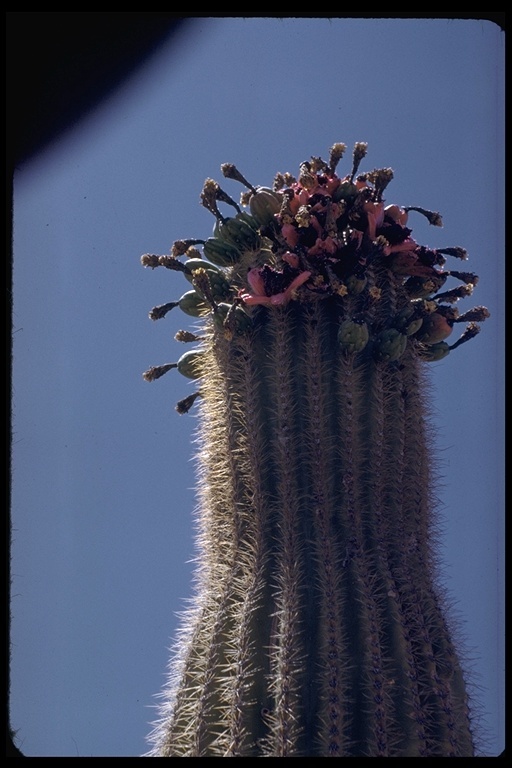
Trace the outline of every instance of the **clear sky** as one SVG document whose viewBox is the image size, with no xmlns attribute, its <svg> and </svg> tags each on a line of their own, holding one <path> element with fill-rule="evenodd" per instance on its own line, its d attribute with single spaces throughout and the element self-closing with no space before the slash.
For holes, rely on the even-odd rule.
<svg viewBox="0 0 512 768">
<path fill-rule="evenodd" d="M 142 253 L 166 254 L 175 239 L 210 236 L 214 218 L 200 206 L 199 196 L 205 177 L 215 177 L 236 198 L 241 187 L 222 180 L 219 164 L 233 161 L 253 184 L 270 185 L 276 171 L 297 173 L 299 164 L 314 155 L 326 158 L 333 142 L 368 141 L 369 153 L 362 170 L 391 166 L 396 176 L 386 191 L 387 203 L 424 206 L 443 213 L 444 229 L 432 228 L 418 215 L 411 224 L 416 241 L 434 247 L 461 245 L 469 251 L 469 262 L 451 266 L 474 271 L 481 277 L 473 296 L 460 304 L 461 311 L 482 303 L 492 312 L 478 337 L 430 367 L 444 523 L 440 547 L 444 577 L 464 641 L 475 708 L 481 714 L 487 754 L 498 754 L 504 746 L 504 448 L 504 34 L 497 25 L 483 20 L 198 18 L 178 39 L 166 44 L 114 94 L 64 136 L 18 168 L 14 178 L 13 353 L 11 720 L 19 747 L 26 756 L 135 756 L 145 753 L 157 694 L 162 688 L 179 613 L 192 589 L 195 415 L 178 416 L 174 403 L 193 391 L 193 384 L 174 371 L 150 385 L 140 375 L 150 366 L 176 360 L 185 348 L 172 338 L 177 330 L 191 325 L 178 309 L 154 324 L 147 318 L 150 307 L 177 299 L 185 291 L 183 277 L 167 270 L 143 270 L 139 261 Z"/>
</svg>

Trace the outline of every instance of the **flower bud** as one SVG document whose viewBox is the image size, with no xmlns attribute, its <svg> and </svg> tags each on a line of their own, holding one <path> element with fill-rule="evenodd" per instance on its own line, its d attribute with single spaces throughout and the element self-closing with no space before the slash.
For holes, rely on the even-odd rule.
<svg viewBox="0 0 512 768">
<path fill-rule="evenodd" d="M 392 362 L 398 360 L 405 351 L 407 343 L 407 336 L 394 327 L 382 330 L 377 337 L 375 344 L 375 355 L 377 360 L 385 362 Z"/>
<path fill-rule="evenodd" d="M 369 332 L 366 323 L 363 321 L 352 319 L 345 319 L 341 324 L 338 333 L 338 343 L 345 354 L 354 354 L 363 350 L 367 344 L 369 339 Z"/>
</svg>

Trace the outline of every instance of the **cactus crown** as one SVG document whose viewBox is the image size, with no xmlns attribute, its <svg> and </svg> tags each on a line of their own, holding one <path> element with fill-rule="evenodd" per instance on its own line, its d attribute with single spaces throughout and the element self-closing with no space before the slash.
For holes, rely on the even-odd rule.
<svg viewBox="0 0 512 768">
<path fill-rule="evenodd" d="M 192 285 L 179 299 L 151 309 L 150 319 L 159 319 L 176 306 L 192 317 L 211 315 L 217 328 L 229 338 L 250 328 L 256 306 L 282 307 L 291 302 L 308 303 L 335 296 L 340 306 L 339 347 L 347 354 L 359 354 L 369 343 L 377 360 L 393 362 L 402 355 L 408 343 L 413 345 L 417 355 L 426 361 L 437 361 L 480 332 L 478 323 L 490 315 L 482 305 L 460 314 L 456 302 L 471 294 L 479 278 L 474 273 L 444 268 L 448 257 L 465 260 L 468 252 L 462 247 L 429 248 L 416 242 L 408 225 L 411 211 L 425 216 L 432 226 L 442 226 L 441 214 L 416 206 L 386 205 L 383 194 L 394 173 L 389 167 L 359 173 L 360 165 L 367 152 L 367 143 L 359 142 L 353 147 L 351 171 L 343 177 L 335 172 L 347 146 L 338 142 L 331 147 L 328 162 L 317 156 L 300 164 L 298 179 L 288 173 L 277 173 L 272 187 L 252 186 L 232 163 L 220 166 L 224 176 L 245 186 L 238 205 L 213 179 L 206 179 L 201 195 L 202 205 L 216 217 L 212 236 L 204 240 L 191 238 L 174 242 L 170 255 L 143 254 L 141 261 L 144 267 L 162 266 L 181 272 Z M 384 272 L 391 274 L 403 285 L 398 305 L 390 313 L 375 275 Z M 200 366 L 187 366 L 188 353 L 184 361 L 152 367 L 142 375 L 151 382 L 173 367 L 190 377 L 200 374 Z M 446 340 L 457 322 L 467 323 L 464 331 L 451 346 Z M 197 340 L 197 335 L 180 332 L 176 337 L 182 341 Z M 233 216 L 224 216 L 218 204 L 233 208 Z M 188 398 L 176 406 L 180 414 L 187 411 Z M 442 291 L 448 279 L 453 278 L 460 284 Z"/>
</svg>

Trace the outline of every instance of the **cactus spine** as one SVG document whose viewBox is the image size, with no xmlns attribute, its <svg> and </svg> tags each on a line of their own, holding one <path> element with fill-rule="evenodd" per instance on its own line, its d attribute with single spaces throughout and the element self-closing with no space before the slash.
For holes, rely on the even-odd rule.
<svg viewBox="0 0 512 768">
<path fill-rule="evenodd" d="M 214 236 L 208 239 L 208 257 L 215 253 L 216 265 L 187 273 L 201 304 L 201 336 L 181 332 L 180 340 L 200 340 L 192 371 L 181 362 L 182 373 L 198 377 L 199 391 L 176 406 L 183 413 L 199 397 L 199 560 L 196 601 L 186 622 L 165 705 L 155 729 L 153 755 L 174 757 L 427 756 L 473 756 L 474 742 L 464 681 L 437 586 L 432 541 L 435 505 L 425 365 L 474 336 L 488 312 L 481 306 L 461 316 L 452 305 L 477 283 L 475 274 L 440 270 L 446 254 L 465 257 L 463 249 L 432 250 L 416 244 L 406 226 L 409 209 L 425 214 L 433 224 L 441 224 L 439 215 L 417 208 L 384 207 L 382 193 L 393 173 L 385 168 L 354 178 L 367 147 L 356 143 L 351 174 L 341 179 L 334 173 L 345 145 L 335 144 L 328 164 L 317 157 L 302 165 L 299 180 L 278 174 L 273 190 L 253 188 L 231 164 L 223 172 L 249 189 L 241 198 L 253 215 L 246 214 L 210 179 L 204 184 L 203 203 L 218 219 Z M 201 255 L 192 241 L 177 241 L 170 257 L 142 256 L 142 264 L 187 271 L 178 259 L 185 253 L 195 268 Z M 470 321 L 459 341 L 450 346 L 444 340 L 459 319 Z M 442 294 L 436 293 L 450 274 L 464 285 Z M 236 216 L 226 220 L 219 211 L 218 201 L 236 206 Z M 151 381 L 177 365 L 172 363 L 145 372 Z M 227 284 L 220 301 L 213 286 Z M 430 335 L 420 335 L 424 320 Z"/>
</svg>

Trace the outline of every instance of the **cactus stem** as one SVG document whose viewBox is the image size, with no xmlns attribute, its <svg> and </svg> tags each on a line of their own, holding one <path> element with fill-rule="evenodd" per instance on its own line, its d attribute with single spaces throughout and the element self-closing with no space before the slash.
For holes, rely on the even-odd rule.
<svg viewBox="0 0 512 768">
<path fill-rule="evenodd" d="M 476 754 L 464 681 L 438 579 L 436 554 L 437 508 L 426 362 L 439 360 L 477 334 L 489 310 L 478 306 L 460 315 L 455 304 L 474 290 L 478 277 L 471 272 L 442 271 L 447 256 L 466 258 L 464 248 L 432 249 L 416 244 L 407 225 L 408 212 L 417 211 L 439 227 L 440 215 L 419 207 L 384 206 L 383 193 L 394 173 L 386 167 L 356 176 L 368 146 L 360 141 L 354 147 L 351 174 L 340 179 L 334 172 L 346 145 L 333 144 L 327 164 L 319 156 L 301 164 L 298 181 L 290 174 L 276 174 L 273 189 L 251 186 L 231 163 L 222 166 L 223 175 L 247 186 L 241 201 L 252 211 L 224 219 L 217 202 L 234 203 L 211 178 L 205 182 L 200 201 L 219 220 L 204 246 L 205 263 L 189 240 L 175 242 L 171 256 L 143 255 L 143 266 L 181 270 L 195 289 L 149 313 L 155 320 L 176 306 L 202 322 L 200 335 L 179 330 L 177 341 L 201 341 L 200 348 L 186 351 L 177 362 L 154 367 L 142 374 L 150 382 L 176 366 L 182 375 L 200 380 L 200 388 L 177 404 L 178 413 L 187 413 L 199 397 L 196 595 L 186 615 L 161 714 L 153 734 L 156 757 L 470 757 Z M 469 323 L 460 338 L 450 347 L 445 340 L 457 322 Z M 464 284 L 437 294 L 450 274 Z M 181 265 L 176 257 L 186 254 L 194 260 Z"/>
</svg>

